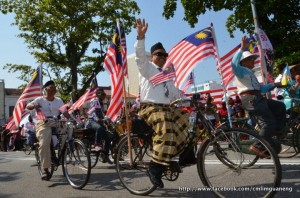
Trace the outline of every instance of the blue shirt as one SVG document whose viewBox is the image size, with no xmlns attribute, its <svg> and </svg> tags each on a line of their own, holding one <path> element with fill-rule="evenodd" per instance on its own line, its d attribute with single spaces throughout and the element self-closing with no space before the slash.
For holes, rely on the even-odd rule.
<svg viewBox="0 0 300 198">
<path fill-rule="evenodd" d="M 232 67 L 232 70 L 235 76 L 235 80 L 238 91 L 239 94 L 246 91 L 252 90 L 256 90 L 260 91 L 261 94 L 264 94 L 274 88 L 274 83 L 272 83 L 264 85 L 260 84 L 258 80 L 253 71 L 246 67 L 240 65 L 240 62 L 243 51 L 239 49 L 234 56 L 231 63 Z"/>
</svg>

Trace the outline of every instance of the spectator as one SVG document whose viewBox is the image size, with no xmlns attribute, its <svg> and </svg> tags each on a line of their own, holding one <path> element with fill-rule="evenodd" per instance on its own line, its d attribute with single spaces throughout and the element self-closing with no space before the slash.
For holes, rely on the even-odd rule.
<svg viewBox="0 0 300 198">
<path fill-rule="evenodd" d="M 205 99 L 205 103 L 204 108 L 205 106 L 204 114 L 205 112 L 205 117 L 212 122 L 213 125 L 216 125 L 216 123 L 220 123 L 220 118 L 219 118 L 217 106 L 213 103 L 213 99 L 210 94 L 206 94 Z"/>
</svg>

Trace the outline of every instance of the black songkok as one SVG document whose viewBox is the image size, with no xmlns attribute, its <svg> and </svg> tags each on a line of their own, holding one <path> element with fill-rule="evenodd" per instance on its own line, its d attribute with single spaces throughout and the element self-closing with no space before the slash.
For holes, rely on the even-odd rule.
<svg viewBox="0 0 300 198">
<path fill-rule="evenodd" d="M 153 52 L 159 49 L 164 49 L 165 50 L 162 44 L 162 43 L 159 42 L 155 44 L 151 47 L 151 54 L 153 54 Z"/>
<path fill-rule="evenodd" d="M 43 88 L 44 88 L 50 85 L 55 85 L 54 81 L 50 80 L 46 82 L 43 86 Z"/>
</svg>

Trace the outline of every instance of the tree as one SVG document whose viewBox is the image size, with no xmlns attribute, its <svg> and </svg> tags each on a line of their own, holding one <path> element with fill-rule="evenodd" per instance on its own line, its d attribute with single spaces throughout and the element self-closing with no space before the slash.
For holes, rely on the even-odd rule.
<svg viewBox="0 0 300 198">
<path fill-rule="evenodd" d="M 60 92 L 63 95 L 68 95 L 73 89 L 78 91 L 78 76 L 82 77 L 81 85 L 83 93 L 88 87 L 92 79 L 92 72 L 98 73 L 104 70 L 102 65 L 105 55 L 106 49 L 110 41 L 114 31 L 117 18 L 121 19 L 128 34 L 135 21 L 135 14 L 140 12 L 136 2 L 129 0 L 114 0 L 110 1 L 104 0 L 9 0 L 2 0 L 0 3 L 0 9 L 3 14 L 14 13 L 15 19 L 13 25 L 17 25 L 21 32 L 18 36 L 24 39 L 31 53 L 40 64 L 46 65 L 51 72 L 55 74 L 56 83 L 61 87 Z M 30 72 L 29 66 L 22 65 L 8 64 L 3 67 L 11 72 L 21 70 L 25 73 L 20 79 L 25 79 L 26 72 Z"/>
<path fill-rule="evenodd" d="M 288 59 L 290 64 L 300 63 L 300 54 L 299 50 L 300 36 L 300 13 L 299 15 L 300 5 L 299 0 L 256 0 L 256 6 L 260 28 L 266 32 L 273 45 L 276 61 L 276 65 L 284 64 Z M 234 12 L 228 17 L 226 25 L 228 31 L 231 37 L 233 37 L 233 32 L 238 29 L 245 33 L 253 34 L 254 28 L 254 24 L 250 0 L 242 0 L 238 1 L 234 0 L 180 0 L 185 12 L 184 20 L 188 22 L 192 28 L 198 22 L 198 18 L 201 14 L 205 14 L 209 10 L 217 11 L 224 10 L 229 10 Z M 177 0 L 166 0 L 164 7 L 163 15 L 167 19 L 173 17 L 177 7 Z"/>
</svg>

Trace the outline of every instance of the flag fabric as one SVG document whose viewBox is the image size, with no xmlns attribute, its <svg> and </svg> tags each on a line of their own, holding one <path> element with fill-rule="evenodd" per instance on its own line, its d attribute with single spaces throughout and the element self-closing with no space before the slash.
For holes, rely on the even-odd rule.
<svg viewBox="0 0 300 198">
<path fill-rule="evenodd" d="M 185 84 L 181 90 L 184 94 L 189 88 L 193 83 L 194 85 L 194 78 L 193 73 L 190 73 L 190 77 L 188 79 L 185 83 Z"/>
<path fill-rule="evenodd" d="M 15 127 L 16 129 L 16 126 L 12 115 L 10 118 L 9 116 L 9 118 L 6 125 L 6 129 L 9 129 L 7 130 L 12 131 Z"/>
<path fill-rule="evenodd" d="M 96 92 L 98 89 L 98 85 L 95 72 L 94 74 L 93 72 L 93 78 L 91 82 L 90 87 L 74 104 L 70 107 L 69 112 L 71 112 L 82 107 L 84 103 L 90 102 L 92 100 L 96 97 Z"/>
<path fill-rule="evenodd" d="M 37 107 L 35 117 L 36 120 L 45 120 L 46 118 L 45 114 L 39 109 Z"/>
<path fill-rule="evenodd" d="M 119 26 L 117 23 L 117 27 L 111 43 L 107 51 L 106 56 L 104 60 L 104 66 L 110 75 L 111 82 L 112 86 L 111 91 L 111 99 L 110 104 L 107 111 L 106 116 L 112 120 L 112 121 L 116 121 L 118 117 L 121 113 L 122 107 L 122 99 L 123 87 L 124 69 L 123 60 L 127 57 L 122 57 L 122 46 L 120 42 Z"/>
<path fill-rule="evenodd" d="M 286 85 L 291 81 L 292 77 L 291 78 L 291 73 L 288 65 L 287 64 L 283 71 L 282 75 L 281 84 L 285 86 Z"/>
<path fill-rule="evenodd" d="M 178 88 L 182 86 L 185 80 L 194 68 L 198 62 L 202 61 L 207 58 L 212 57 L 217 57 L 216 49 L 211 26 L 202 30 L 196 32 L 188 36 L 182 40 L 177 44 L 170 50 L 168 58 L 166 62 L 165 67 L 167 67 L 172 64 L 174 67 L 176 76 L 174 82 L 176 87 Z"/>
<path fill-rule="evenodd" d="M 88 115 L 92 114 L 98 107 L 98 109 L 101 108 L 98 104 L 97 105 L 89 109 L 87 112 Z"/>
<path fill-rule="evenodd" d="M 165 67 L 162 71 L 155 75 L 150 78 L 149 80 L 153 85 L 154 86 L 158 85 L 159 84 L 174 78 L 175 76 L 175 70 L 173 65 L 172 64 L 167 67 Z"/>
<path fill-rule="evenodd" d="M 64 112 L 69 108 L 67 107 L 71 107 L 72 105 L 72 100 L 71 100 L 59 108 L 59 111 L 63 113 Z"/>
<path fill-rule="evenodd" d="M 26 105 L 29 101 L 33 100 L 37 97 L 42 96 L 42 68 L 40 65 L 35 71 L 31 80 L 22 93 L 17 102 L 13 111 L 13 118 L 16 126 L 18 127 L 21 120 L 21 117 L 25 109 Z"/>
<path fill-rule="evenodd" d="M 217 68 L 219 72 L 222 77 L 223 86 L 228 87 L 229 83 L 234 79 L 234 75 L 232 71 L 231 62 L 234 55 L 239 49 L 241 45 L 242 44 L 239 44 L 222 57 L 220 59 L 220 63 L 218 68 Z M 247 39 L 247 42 L 250 44 L 248 49 L 250 52 L 259 56 L 259 50 L 258 52 L 257 42 L 253 35 L 251 37 Z M 257 58 L 255 61 L 254 65 L 255 67 L 259 67 L 260 65 L 260 58 Z"/>
<path fill-rule="evenodd" d="M 121 51 L 122 55 L 123 69 L 124 76 L 127 76 L 128 78 L 128 71 L 127 54 L 126 37 L 125 33 L 125 29 L 122 25 L 120 28 L 121 35 L 120 39 Z"/>
</svg>

